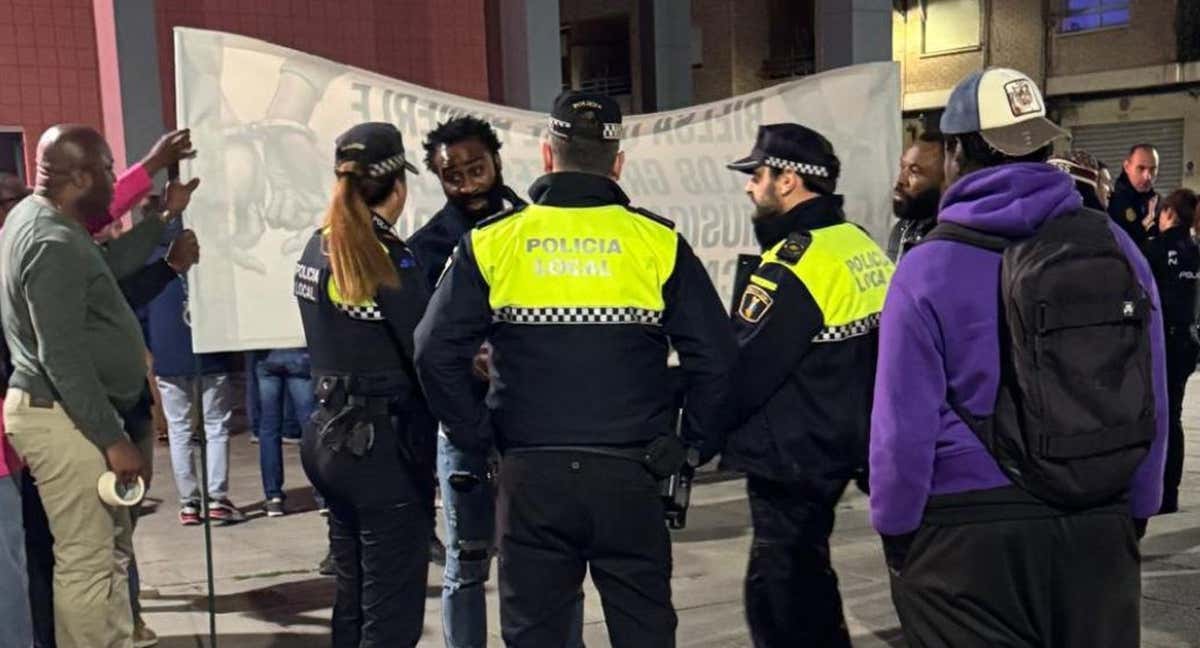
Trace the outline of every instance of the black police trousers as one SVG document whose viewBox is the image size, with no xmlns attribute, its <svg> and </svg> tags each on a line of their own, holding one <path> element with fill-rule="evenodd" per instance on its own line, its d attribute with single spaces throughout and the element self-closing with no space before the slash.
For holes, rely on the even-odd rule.
<svg viewBox="0 0 1200 648">
<path fill-rule="evenodd" d="M 1135 648 L 1139 645 L 1140 557 L 1136 532 L 1125 501 L 1091 511 L 1064 513 L 1033 502 L 1031 497 L 1014 487 L 932 497 L 919 530 L 908 539 L 907 553 L 892 564 L 892 595 L 909 648 Z"/>
<path fill-rule="evenodd" d="M 1186 386 L 1189 378 L 1196 366 L 1198 354 L 1198 348 L 1187 327 L 1177 326 L 1168 326 L 1165 339 L 1169 410 L 1169 431 L 1166 463 L 1164 473 L 1164 485 L 1161 512 L 1167 514 L 1178 510 L 1178 493 L 1182 478 L 1185 449 L 1185 443 L 1181 417 Z"/>
<path fill-rule="evenodd" d="M 401 458 L 399 442 L 405 431 L 400 419 L 384 416 L 376 419 L 374 445 L 364 457 L 354 457 L 347 449 L 334 453 L 320 442 L 315 426 L 305 426 L 301 450 L 303 468 L 316 489 L 325 497 L 329 511 L 329 541 L 337 581 L 332 616 L 332 648 L 402 648 L 416 646 L 423 630 L 432 517 L 432 491 L 417 486 L 417 481 L 411 479 L 412 468 Z"/>
<path fill-rule="evenodd" d="M 851 645 L 842 609 L 837 577 L 831 565 L 829 541 L 834 525 L 834 509 L 849 480 L 837 480 L 818 484 L 776 482 L 751 475 L 746 478 L 754 533 L 744 591 L 746 616 L 755 648 L 783 648 L 805 646 L 828 648 L 847 647 Z"/>
<path fill-rule="evenodd" d="M 502 635 L 508 648 L 559 648 L 568 644 L 585 574 L 589 568 L 600 597 L 613 648 L 674 648 L 677 619 L 671 600 L 671 547 L 657 480 L 637 461 L 569 451 L 508 451 L 500 468 L 498 507 L 499 582 Z"/>
</svg>

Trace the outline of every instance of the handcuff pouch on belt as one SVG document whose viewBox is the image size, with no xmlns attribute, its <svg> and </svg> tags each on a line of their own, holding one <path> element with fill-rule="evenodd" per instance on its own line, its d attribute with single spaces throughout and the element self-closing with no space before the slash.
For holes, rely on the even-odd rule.
<svg viewBox="0 0 1200 648">
<path fill-rule="evenodd" d="M 374 444 L 375 436 L 374 425 L 366 398 L 350 394 L 348 390 L 348 378 L 340 376 L 321 376 L 313 391 L 320 407 L 313 420 L 320 443 L 334 453 L 345 451 L 360 458 L 368 454 Z"/>
</svg>

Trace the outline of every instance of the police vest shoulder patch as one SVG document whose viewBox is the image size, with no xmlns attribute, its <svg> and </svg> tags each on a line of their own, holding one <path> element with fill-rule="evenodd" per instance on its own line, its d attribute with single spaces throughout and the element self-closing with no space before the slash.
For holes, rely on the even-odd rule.
<svg viewBox="0 0 1200 648">
<path fill-rule="evenodd" d="M 738 315 L 748 323 L 755 324 L 762 320 L 773 304 L 774 299 L 768 290 L 754 284 L 750 284 L 744 289 L 738 310 Z"/>
<path fill-rule="evenodd" d="M 651 211 L 640 207 L 628 206 L 628 210 L 650 219 L 660 224 L 673 230 L 675 229 L 675 223 L 668 219 L 658 215 Z"/>
<path fill-rule="evenodd" d="M 812 235 L 808 232 L 791 232 L 776 253 L 776 257 L 781 261 L 793 265 L 800 260 L 812 241 Z"/>
</svg>

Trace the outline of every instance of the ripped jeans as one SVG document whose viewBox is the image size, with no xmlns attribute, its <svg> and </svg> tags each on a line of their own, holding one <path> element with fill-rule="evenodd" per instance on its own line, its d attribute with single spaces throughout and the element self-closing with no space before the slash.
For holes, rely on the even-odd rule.
<svg viewBox="0 0 1200 648">
<path fill-rule="evenodd" d="M 487 456 L 458 449 L 439 431 L 437 453 L 437 469 L 446 523 L 445 537 L 446 559 L 443 578 L 442 609 L 444 639 L 446 648 L 485 648 L 488 636 L 486 615 L 485 584 L 489 577 L 495 534 L 495 481 L 489 477 L 489 461 Z M 571 632 L 572 642 L 566 648 L 582 648 L 582 595 Z"/>
</svg>

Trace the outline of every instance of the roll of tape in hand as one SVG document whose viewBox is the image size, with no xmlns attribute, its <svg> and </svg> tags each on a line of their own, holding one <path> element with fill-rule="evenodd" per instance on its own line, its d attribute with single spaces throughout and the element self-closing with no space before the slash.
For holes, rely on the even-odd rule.
<svg viewBox="0 0 1200 648">
<path fill-rule="evenodd" d="M 145 487 L 143 479 L 139 476 L 133 485 L 119 484 L 115 473 L 108 471 L 101 475 L 98 484 L 98 491 L 100 499 L 105 503 L 111 506 L 123 506 L 130 507 L 139 504 L 145 495 Z"/>
</svg>

